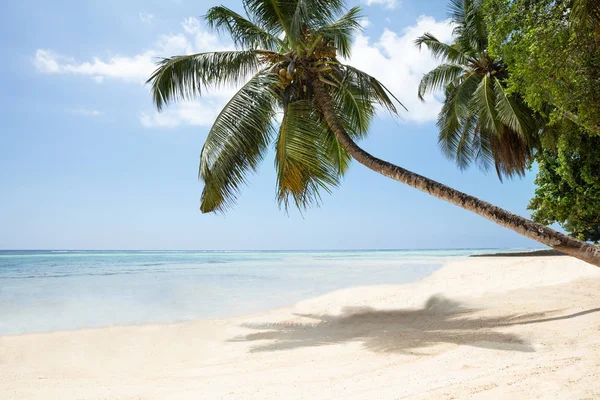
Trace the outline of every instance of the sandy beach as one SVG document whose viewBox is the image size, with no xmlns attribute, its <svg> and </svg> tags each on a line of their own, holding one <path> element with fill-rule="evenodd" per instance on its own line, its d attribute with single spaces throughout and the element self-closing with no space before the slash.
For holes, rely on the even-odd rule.
<svg viewBox="0 0 600 400">
<path fill-rule="evenodd" d="M 568 257 L 499 258 L 470 259 L 449 264 L 422 281 L 406 285 L 361 287 L 343 290 L 287 307 L 248 317 L 177 324 L 115 327 L 0 337 L 0 399 L 28 399 L 131 399 L 364 399 L 504 399 L 508 398 L 587 399 L 600 398 L 600 269 Z"/>
</svg>

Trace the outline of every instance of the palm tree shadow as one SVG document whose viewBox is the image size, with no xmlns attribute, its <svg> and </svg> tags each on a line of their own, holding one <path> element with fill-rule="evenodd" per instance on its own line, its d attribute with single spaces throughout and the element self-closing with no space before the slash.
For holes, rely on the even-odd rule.
<svg viewBox="0 0 600 400">
<path fill-rule="evenodd" d="M 467 307 L 463 304 L 440 296 L 432 296 L 421 309 L 381 310 L 366 307 L 354 308 L 345 308 L 340 315 L 296 314 L 312 321 L 304 322 L 258 323 L 242 324 L 243 327 L 260 331 L 230 339 L 235 342 L 260 342 L 251 347 L 251 352 L 262 352 L 354 342 L 362 342 L 366 349 L 376 352 L 388 352 L 414 354 L 419 354 L 421 350 L 444 343 L 523 352 L 534 352 L 534 348 L 519 335 L 498 331 L 503 327 L 543 322 L 574 317 L 583 313 L 552 318 L 543 318 L 557 312 L 521 314 L 489 317 L 476 315 L 477 309 Z M 600 311 L 599 308 L 584 313 Z"/>
</svg>

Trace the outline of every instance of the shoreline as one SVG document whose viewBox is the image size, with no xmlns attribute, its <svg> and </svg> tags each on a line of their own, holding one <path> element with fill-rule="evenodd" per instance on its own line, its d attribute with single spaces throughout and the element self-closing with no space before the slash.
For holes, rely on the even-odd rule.
<svg viewBox="0 0 600 400">
<path fill-rule="evenodd" d="M 600 286 L 600 270 L 569 257 L 469 258 L 449 263 L 420 281 L 402 285 L 379 285 L 344 289 L 284 307 L 241 317 L 162 324 L 129 325 L 4 336 L 0 336 L 0 397 L 15 399 L 93 399 L 195 399 L 201 392 L 206 399 L 346 398 L 417 399 L 486 396 L 493 398 L 592 398 L 600 396 L 600 385 L 594 377 L 600 374 L 600 339 L 596 333 L 600 320 L 600 309 L 595 299 Z M 555 382 L 550 391 L 547 381 Z"/>
<path fill-rule="evenodd" d="M 537 257 L 560 256 L 567 256 L 566 254 L 554 249 L 546 249 L 542 250 L 536 250 L 517 252 L 494 253 L 486 254 L 475 254 L 468 256 L 473 258 L 490 257 Z"/>
</svg>

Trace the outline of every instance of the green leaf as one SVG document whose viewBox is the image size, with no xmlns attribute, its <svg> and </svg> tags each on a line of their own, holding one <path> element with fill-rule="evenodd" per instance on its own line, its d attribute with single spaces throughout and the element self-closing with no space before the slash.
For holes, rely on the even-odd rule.
<svg viewBox="0 0 600 400">
<path fill-rule="evenodd" d="M 293 14 L 290 18 L 290 36 L 293 36 L 292 42 L 298 43 L 303 34 L 303 27 L 305 26 L 313 31 L 317 31 L 322 27 L 330 24 L 343 12 L 345 4 L 345 0 L 294 0 L 289 2 L 296 5 Z"/>
<path fill-rule="evenodd" d="M 339 183 L 339 166 L 334 163 L 328 151 L 333 151 L 333 149 L 328 149 L 324 140 L 326 131 L 312 103 L 305 100 L 299 100 L 288 104 L 284 110 L 284 116 L 280 129 L 276 147 L 275 163 L 277 171 L 278 203 L 287 210 L 291 199 L 300 210 L 320 203 L 320 189 L 328 192 Z"/>
<path fill-rule="evenodd" d="M 375 78 L 364 72 L 348 65 L 344 65 L 345 72 L 344 75 L 344 79 L 350 79 L 360 92 L 367 96 L 372 102 L 377 103 L 393 115 L 397 115 L 398 111 L 394 103 L 395 102 L 406 110 L 406 107 L 395 97 L 391 91 Z"/>
<path fill-rule="evenodd" d="M 262 159 L 274 133 L 272 126 L 277 98 L 275 86 L 279 81 L 277 75 L 263 71 L 257 74 L 232 97 L 216 119 L 208 135 L 202 150 L 199 171 L 199 176 L 205 184 L 201 200 L 201 212 L 223 211 L 234 204 L 241 186 L 246 183 L 248 173 L 255 170 Z"/>
<path fill-rule="evenodd" d="M 351 51 L 352 41 L 354 33 L 359 32 L 363 29 L 360 24 L 361 12 L 360 7 L 357 6 L 352 8 L 338 19 L 325 26 L 321 27 L 314 33 L 317 38 L 323 38 L 334 41 L 334 45 L 341 56 L 348 58 L 351 56 Z"/>
<path fill-rule="evenodd" d="M 280 39 L 256 25 L 244 17 L 224 6 L 211 7 L 205 16 L 205 18 L 210 28 L 220 31 L 225 31 L 229 33 L 236 46 L 243 48 L 275 50 L 285 47 L 284 42 Z"/>
<path fill-rule="evenodd" d="M 284 32 L 287 37 L 290 33 L 290 18 L 294 9 L 294 1 L 282 0 L 243 0 L 243 6 L 247 14 L 256 25 L 271 33 L 272 35 L 277 37 Z"/>
<path fill-rule="evenodd" d="M 462 76 L 458 83 L 449 83 L 446 89 L 446 99 L 438 116 L 437 125 L 440 130 L 438 140 L 438 144 L 443 153 L 450 159 L 455 160 L 461 169 L 466 168 L 475 158 L 475 154 L 477 146 L 474 146 L 475 134 L 477 127 L 477 115 L 473 113 L 470 105 L 473 97 L 473 94 L 481 79 L 474 71 Z"/>
<path fill-rule="evenodd" d="M 459 50 L 456 46 L 447 44 L 438 40 L 435 36 L 429 33 L 426 33 L 415 40 L 415 45 L 420 48 L 424 45 L 430 50 L 433 56 L 442 62 L 446 62 L 454 64 L 462 64 L 466 62 L 468 58 L 468 56 Z"/>
<path fill-rule="evenodd" d="M 354 139 L 360 139 L 367 134 L 370 124 L 375 114 L 375 105 L 380 102 L 374 99 L 376 94 L 372 87 L 362 87 L 363 81 L 353 79 L 352 73 L 340 82 L 337 88 L 332 89 L 335 108 L 339 118 L 342 122 L 349 135 Z"/>
<path fill-rule="evenodd" d="M 245 51 L 230 51 L 203 53 L 167 58 L 160 61 L 156 70 L 150 77 L 146 83 L 151 83 L 151 91 L 154 103 L 159 111 L 166 105 L 177 100 L 190 100 L 202 95 L 202 91 L 207 88 L 213 88 L 227 84 L 232 85 L 238 84 L 259 69 L 260 65 L 258 57 L 259 53 L 253 50 Z"/>
<path fill-rule="evenodd" d="M 423 76 L 418 87 L 418 96 L 421 101 L 424 101 L 424 96 L 428 93 L 433 93 L 445 88 L 451 83 L 456 81 L 459 77 L 465 73 L 463 67 L 455 64 L 442 64 L 437 67 Z"/>
<path fill-rule="evenodd" d="M 485 74 L 473 94 L 473 102 L 472 104 L 474 111 L 478 113 L 480 120 L 480 124 L 482 128 L 491 132 L 498 134 L 501 128 L 501 124 L 498 118 L 495 100 L 496 96 L 493 89 L 492 82 L 489 76 Z"/>
</svg>

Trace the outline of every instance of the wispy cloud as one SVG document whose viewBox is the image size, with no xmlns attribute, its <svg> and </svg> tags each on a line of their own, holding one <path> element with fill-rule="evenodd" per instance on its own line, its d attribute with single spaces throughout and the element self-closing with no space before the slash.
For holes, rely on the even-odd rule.
<svg viewBox="0 0 600 400">
<path fill-rule="evenodd" d="M 94 57 L 91 61 L 81 62 L 77 61 L 71 57 L 67 57 L 48 49 L 37 49 L 33 63 L 42 72 L 56 74 L 67 74 L 88 76 L 101 83 L 105 78 L 110 78 L 133 82 L 143 83 L 156 67 L 155 62 L 158 57 L 174 54 L 182 54 L 191 53 L 193 47 L 184 35 L 171 35 L 161 37 L 154 48 L 133 56 L 115 56 L 105 59 Z"/>
<path fill-rule="evenodd" d="M 70 113 L 82 116 L 96 118 L 94 117 L 99 117 L 104 115 L 104 112 L 97 110 L 92 109 L 88 109 L 81 107 L 77 108 L 71 109 L 69 111 Z"/>
<path fill-rule="evenodd" d="M 368 18 L 366 17 L 364 17 L 359 20 L 359 24 L 360 24 L 362 28 L 367 28 L 372 25 L 372 24 Z"/>
<path fill-rule="evenodd" d="M 155 18 L 156 17 L 152 14 L 148 12 L 139 12 L 138 14 L 140 19 L 143 23 L 152 24 Z"/>
<path fill-rule="evenodd" d="M 155 70 L 157 59 L 173 55 L 190 54 L 203 51 L 216 51 L 233 48 L 223 43 L 217 36 L 200 29 L 200 23 L 194 18 L 189 18 L 181 24 L 185 32 L 177 34 L 163 35 L 158 39 L 152 48 L 131 56 L 116 55 L 109 58 L 93 57 L 91 61 L 78 61 L 73 58 L 62 55 L 50 49 L 37 49 L 34 58 L 34 64 L 40 72 L 54 74 L 68 74 L 86 76 L 94 79 L 98 82 L 102 82 L 104 78 L 133 82 L 144 83 L 150 74 Z"/>
<path fill-rule="evenodd" d="M 392 9 L 396 8 L 399 4 L 399 0 L 363 0 L 368 6 L 375 5 L 380 5 L 388 9 Z"/>
<path fill-rule="evenodd" d="M 188 18 L 182 22 L 182 33 L 161 36 L 152 48 L 131 56 L 115 56 L 107 58 L 95 57 L 90 61 L 77 61 L 73 58 L 59 54 L 49 49 L 37 49 L 34 59 L 34 64 L 40 72 L 51 74 L 67 74 L 77 76 L 89 77 L 98 83 L 102 83 L 108 80 L 121 81 L 143 85 L 156 67 L 155 61 L 161 57 L 182 54 L 189 54 L 205 51 L 219 51 L 233 48 L 231 44 L 224 43 L 216 36 L 202 29 L 199 21 L 195 18 Z M 222 87 L 212 91 L 209 95 L 196 102 L 179 102 L 160 114 L 153 110 L 140 113 L 140 123 L 147 127 L 175 127 L 183 124 L 209 126 L 236 88 L 230 87 Z"/>
<path fill-rule="evenodd" d="M 151 112 L 153 113 L 143 112 L 140 116 L 140 121 L 144 127 L 165 127 L 170 128 L 182 125 L 203 126 L 211 126 L 215 119 L 218 115 L 223 106 L 225 101 L 214 101 L 190 102 L 186 102 L 178 103 L 176 107 L 169 108 L 161 113 Z"/>
</svg>

